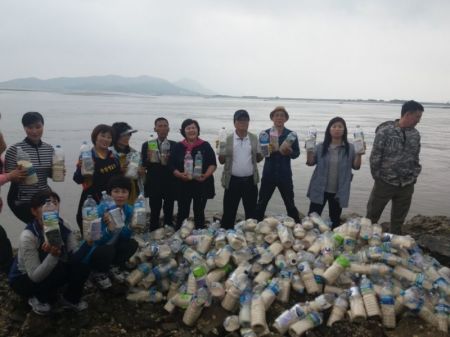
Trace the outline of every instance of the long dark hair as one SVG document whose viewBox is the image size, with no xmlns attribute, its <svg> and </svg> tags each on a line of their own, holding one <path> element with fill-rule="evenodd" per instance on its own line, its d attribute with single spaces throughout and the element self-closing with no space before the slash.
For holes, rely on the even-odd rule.
<svg viewBox="0 0 450 337">
<path fill-rule="evenodd" d="M 344 132 L 342 136 L 342 140 L 345 148 L 345 153 L 348 157 L 349 149 L 349 144 L 347 138 L 347 128 L 346 123 L 344 119 L 340 117 L 334 117 L 334 118 L 330 120 L 326 129 L 323 143 L 322 154 L 322 158 L 326 154 L 331 143 L 332 139 L 330 131 L 332 125 L 338 122 L 342 123 L 344 127 Z"/>
</svg>

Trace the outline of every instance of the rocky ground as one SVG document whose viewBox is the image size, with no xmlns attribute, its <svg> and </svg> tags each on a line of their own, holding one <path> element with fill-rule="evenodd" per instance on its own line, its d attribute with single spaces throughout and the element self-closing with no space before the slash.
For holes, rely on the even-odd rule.
<svg viewBox="0 0 450 337">
<path fill-rule="evenodd" d="M 89 308 L 82 313 L 64 312 L 56 312 L 46 317 L 39 316 L 31 312 L 26 302 L 18 297 L 9 289 L 5 275 L 0 275 L 0 337 L 25 336 L 39 336 L 92 337 L 103 336 L 114 337 L 118 336 L 139 337 L 144 336 L 161 337 L 172 336 L 180 337 L 203 336 L 207 337 L 226 336 L 238 336 L 238 334 L 228 333 L 222 327 L 223 319 L 230 314 L 217 304 L 205 309 L 195 327 L 189 328 L 182 323 L 182 311 L 177 309 L 173 314 L 166 313 L 163 309 L 164 302 L 160 304 L 136 303 L 125 300 L 126 288 L 120 284 L 114 284 L 113 288 L 108 291 L 100 291 L 93 287 L 87 287 L 85 298 L 89 304 Z M 304 335 L 311 337 L 330 337 L 334 336 L 357 337 L 376 337 L 380 336 L 393 337 L 439 337 L 447 335 L 426 324 L 421 320 L 407 313 L 398 318 L 398 327 L 392 331 L 383 329 L 378 319 L 359 322 L 350 322 L 346 321 L 338 322 L 331 328 L 322 326 Z M 447 241 L 450 237 L 450 218 L 436 217 L 428 218 L 417 216 L 410 220 L 405 228 L 409 230 L 419 231 L 428 227 L 426 242 L 434 242 L 435 249 L 438 238 L 430 239 L 436 233 Z M 305 298 L 299 295 L 291 297 L 289 304 L 283 305 L 277 302 L 270 308 L 267 314 L 267 319 L 270 325 L 282 311 Z M 443 246 L 436 256 L 441 262 L 447 265 L 449 260 L 444 260 L 445 255 L 449 256 L 450 245 Z M 441 228 L 433 233 L 432 228 Z M 274 332 L 269 336 L 279 336 Z M 325 311 L 325 318 L 330 313 Z"/>
</svg>

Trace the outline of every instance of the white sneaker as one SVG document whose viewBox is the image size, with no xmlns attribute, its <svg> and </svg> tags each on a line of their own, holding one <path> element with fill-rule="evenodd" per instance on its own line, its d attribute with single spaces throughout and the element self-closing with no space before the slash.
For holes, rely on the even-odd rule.
<svg viewBox="0 0 450 337">
<path fill-rule="evenodd" d="M 126 279 L 127 279 L 128 273 L 124 271 L 122 271 L 117 267 L 112 267 L 109 272 L 109 276 L 114 280 L 120 283 L 125 283 Z"/>
<path fill-rule="evenodd" d="M 111 281 L 107 274 L 106 273 L 92 272 L 91 275 L 93 281 L 100 289 L 104 290 L 110 288 L 112 285 Z"/>
<path fill-rule="evenodd" d="M 77 303 L 73 303 L 65 299 L 64 296 L 61 296 L 59 300 L 59 304 L 61 308 L 65 309 L 69 309 L 78 312 L 80 312 L 88 308 L 88 303 L 85 301 L 81 300 Z"/>
<path fill-rule="evenodd" d="M 35 297 L 31 297 L 30 299 L 29 297 L 28 303 L 31 307 L 34 313 L 35 313 L 39 315 L 47 315 L 50 313 L 51 309 L 51 308 L 50 304 L 41 302 Z"/>
</svg>

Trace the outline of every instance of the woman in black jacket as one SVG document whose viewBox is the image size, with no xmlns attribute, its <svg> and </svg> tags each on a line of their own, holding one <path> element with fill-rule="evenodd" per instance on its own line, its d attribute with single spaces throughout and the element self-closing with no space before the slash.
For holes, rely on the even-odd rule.
<svg viewBox="0 0 450 337">
<path fill-rule="evenodd" d="M 199 228 L 204 227 L 205 223 L 205 216 L 204 212 L 207 200 L 213 198 L 215 194 L 214 181 L 213 174 L 217 166 L 216 159 L 214 151 L 209 143 L 199 138 L 200 130 L 198 122 L 192 119 L 185 119 L 182 124 L 180 131 L 185 139 L 174 146 L 169 161 L 169 167 L 176 178 L 178 207 L 177 226 L 179 227 L 185 218 L 189 217 L 191 200 L 193 203 L 193 208 L 195 225 Z M 194 164 L 194 169 L 192 173 L 185 170 L 185 162 L 189 154 Z M 199 167 L 198 159 L 198 152 L 202 156 L 201 170 L 195 168 L 196 157 L 197 159 L 197 168 Z"/>
</svg>

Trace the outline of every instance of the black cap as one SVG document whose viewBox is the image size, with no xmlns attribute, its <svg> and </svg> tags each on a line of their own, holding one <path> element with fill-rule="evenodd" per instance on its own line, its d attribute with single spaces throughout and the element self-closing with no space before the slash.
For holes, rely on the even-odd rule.
<svg viewBox="0 0 450 337">
<path fill-rule="evenodd" d="M 112 127 L 114 130 L 117 137 L 118 137 L 130 134 L 137 132 L 137 130 L 133 129 L 132 128 L 130 125 L 124 122 L 117 122 L 113 124 Z"/>
<path fill-rule="evenodd" d="M 234 123 L 237 120 L 241 120 L 245 119 L 246 120 L 250 120 L 250 118 L 248 112 L 245 110 L 240 109 L 242 110 L 237 110 L 234 114 Z"/>
</svg>

